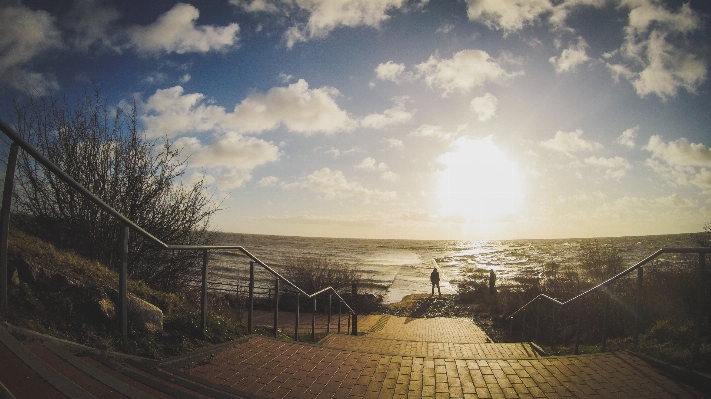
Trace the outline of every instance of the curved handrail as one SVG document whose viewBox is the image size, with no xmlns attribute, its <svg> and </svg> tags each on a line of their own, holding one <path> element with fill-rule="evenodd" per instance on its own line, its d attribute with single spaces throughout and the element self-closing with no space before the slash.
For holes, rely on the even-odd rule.
<svg viewBox="0 0 711 399">
<path fill-rule="evenodd" d="M 579 300 L 597 290 L 602 288 L 611 283 L 638 269 L 663 254 L 668 253 L 711 253 L 711 247 L 701 247 L 679 248 L 670 247 L 668 248 L 661 248 L 654 253 L 643 260 L 603 282 L 574 297 L 562 302 L 554 298 L 548 296 L 544 294 L 540 294 L 514 312 L 509 316 L 505 318 L 507 320 L 512 319 L 517 314 L 522 311 L 530 305 L 539 300 L 546 299 L 559 306 L 564 306 L 574 301 Z"/>
<path fill-rule="evenodd" d="M 332 291 L 347 308 L 349 312 L 355 314 L 355 312 L 343 299 L 334 288 L 330 287 L 325 288 L 313 294 L 309 294 L 242 247 L 237 245 L 170 245 L 157 238 L 96 196 L 49 160 L 8 125 L 0 119 L 0 131 L 41 164 L 62 180 L 100 208 L 145 238 L 151 241 L 164 249 L 171 250 L 238 250 L 281 280 L 305 296 L 312 298 L 326 291 Z"/>
</svg>

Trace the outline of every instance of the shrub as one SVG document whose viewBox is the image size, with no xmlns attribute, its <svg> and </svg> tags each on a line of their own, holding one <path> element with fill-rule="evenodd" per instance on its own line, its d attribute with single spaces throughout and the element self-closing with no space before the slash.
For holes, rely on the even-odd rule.
<svg viewBox="0 0 711 399">
<path fill-rule="evenodd" d="M 109 205 L 161 240 L 173 244 L 206 244 L 210 218 L 218 209 L 202 181 L 185 185 L 180 179 L 185 169 L 184 156 L 166 140 L 158 142 L 146 140 L 140 130 L 135 106 L 125 111 L 120 107 L 112 112 L 97 89 L 73 104 L 50 96 L 30 96 L 25 100 L 15 102 L 15 127 L 24 138 L 75 180 Z M 16 226 L 64 248 L 70 249 L 90 259 L 116 268 L 120 259 L 121 224 L 46 169 L 22 151 L 19 158 L 15 205 L 20 213 L 29 216 Z M 156 244 L 139 236 L 133 232 L 129 244 L 129 275 L 144 280 L 153 286 L 172 287 L 186 283 L 199 273 L 200 254 L 196 251 L 163 251 Z"/>
<path fill-rule="evenodd" d="M 308 293 L 312 293 L 330 286 L 337 290 L 342 288 L 349 287 L 354 283 L 358 283 L 361 279 L 361 275 L 354 265 L 347 264 L 323 257 L 312 256 L 306 255 L 307 256 L 296 257 L 290 260 L 288 266 L 284 266 L 284 273 L 286 278 Z"/>
</svg>

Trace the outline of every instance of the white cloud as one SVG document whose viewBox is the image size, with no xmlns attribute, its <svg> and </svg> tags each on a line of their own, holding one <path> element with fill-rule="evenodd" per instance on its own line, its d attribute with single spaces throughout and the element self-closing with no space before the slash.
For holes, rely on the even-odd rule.
<svg viewBox="0 0 711 399">
<path fill-rule="evenodd" d="M 489 27 L 502 30 L 506 33 L 521 30 L 525 25 L 530 25 L 539 20 L 542 15 L 548 12 L 552 11 L 553 7 L 549 0 L 513 0 L 509 1 L 493 0 L 466 0 L 467 4 L 467 13 L 470 20 L 483 22 Z"/>
<path fill-rule="evenodd" d="M 23 6 L 0 7 L 0 20 L 5 22 L 0 23 L 0 73 L 0 81 L 19 89 L 25 89 L 31 87 L 41 91 L 46 85 L 51 89 L 57 88 L 58 86 L 53 76 L 27 70 L 25 66 L 37 57 L 50 50 L 62 48 L 61 33 L 55 25 L 55 18 L 45 11 L 35 11 Z"/>
<path fill-rule="evenodd" d="M 630 128 L 624 131 L 619 137 L 615 139 L 615 142 L 621 145 L 625 146 L 629 148 L 635 148 L 635 141 L 634 141 L 638 134 L 639 126 L 635 126 L 634 128 Z"/>
<path fill-rule="evenodd" d="M 328 200 L 355 197 L 365 198 L 366 202 L 377 200 L 391 200 L 397 197 L 395 191 L 383 191 L 365 188 L 360 183 L 352 181 L 348 181 L 341 171 L 327 168 L 323 168 L 314 172 L 295 184 L 285 185 L 285 188 L 297 187 L 303 187 L 320 194 L 323 198 Z"/>
<path fill-rule="evenodd" d="M 221 27 L 206 25 L 196 26 L 195 22 L 199 16 L 199 10 L 191 5 L 183 3 L 178 3 L 171 9 L 160 16 L 156 22 L 147 26 L 135 26 L 128 29 L 128 34 L 132 44 L 139 52 L 144 54 L 177 53 L 181 54 L 193 52 L 225 51 L 237 45 L 238 41 L 239 25 L 234 23 Z"/>
<path fill-rule="evenodd" d="M 442 59 L 436 54 L 431 56 L 427 61 L 417 65 L 418 76 L 422 76 L 427 84 L 431 87 L 442 90 L 442 95 L 446 96 L 456 91 L 465 92 L 489 82 L 500 83 L 521 74 L 523 72 L 510 73 L 505 70 L 483 50 L 463 50 L 454 54 L 451 59 Z"/>
<path fill-rule="evenodd" d="M 472 100 L 470 104 L 470 109 L 478 115 L 478 119 L 483 122 L 489 120 L 495 116 L 498 103 L 498 99 L 490 93 L 486 93 L 483 97 L 477 97 Z"/>
<path fill-rule="evenodd" d="M 355 169 L 372 170 L 376 170 L 383 171 L 388 169 L 388 165 L 382 162 L 378 163 L 374 158 L 370 157 L 366 157 L 366 158 L 362 160 L 359 164 L 355 165 Z"/>
<path fill-rule="evenodd" d="M 295 0 L 295 5 L 309 13 L 308 22 L 304 25 L 296 25 L 289 28 L 285 34 L 286 45 L 291 48 L 294 44 L 316 38 L 324 38 L 332 31 L 341 26 L 346 27 L 367 26 L 379 28 L 381 23 L 389 19 L 388 11 L 401 8 L 405 0 L 371 0 L 367 1 L 361 0 Z"/>
<path fill-rule="evenodd" d="M 187 165 L 191 168 L 204 168 L 209 172 L 205 175 L 213 178 L 218 189 L 223 190 L 240 187 L 244 182 L 251 180 L 251 171 L 258 166 L 271 162 L 277 161 L 280 155 L 279 148 L 272 143 L 252 137 L 243 136 L 237 133 L 228 133 L 219 137 L 212 143 L 205 145 L 198 139 L 194 137 L 183 137 L 175 141 L 175 145 L 179 148 L 183 148 L 183 155 L 189 157 Z"/>
<path fill-rule="evenodd" d="M 404 64 L 397 64 L 392 61 L 387 61 L 386 63 L 382 63 L 377 66 L 375 70 L 378 79 L 387 81 L 400 82 L 403 76 L 406 68 Z"/>
<path fill-rule="evenodd" d="M 400 180 L 400 176 L 396 173 L 392 171 L 385 171 L 385 172 L 381 174 L 381 178 L 388 181 L 395 182 L 399 181 Z"/>
<path fill-rule="evenodd" d="M 340 94 L 337 89 L 329 87 L 309 89 L 307 81 L 301 80 L 286 87 L 274 87 L 266 93 L 252 93 L 233 109 L 229 114 L 224 107 L 210 104 L 201 93 L 184 94 L 181 86 L 158 90 L 146 102 L 144 106 L 146 113 L 142 118 L 145 124 L 148 137 L 158 137 L 164 135 L 173 136 L 186 133 L 213 131 L 233 131 L 241 133 L 259 133 L 263 131 L 275 129 L 282 125 L 290 131 L 307 135 L 319 132 L 328 134 L 353 129 L 357 123 L 344 111 L 339 108 L 333 99 Z"/>
<path fill-rule="evenodd" d="M 388 138 L 383 140 L 384 143 L 388 145 L 389 148 L 396 148 L 400 149 L 404 147 L 403 141 L 399 139 L 392 138 Z"/>
<path fill-rule="evenodd" d="M 612 158 L 596 157 L 592 156 L 585 159 L 585 163 L 598 167 L 606 169 L 605 174 L 605 178 L 619 179 L 625 175 L 627 170 L 631 169 L 632 167 L 628 160 L 622 157 L 617 156 Z"/>
<path fill-rule="evenodd" d="M 554 67 L 557 74 L 574 70 L 576 67 L 586 62 L 590 59 L 586 52 L 587 44 L 585 40 L 579 36 L 577 45 L 572 45 L 563 51 L 559 57 L 552 57 L 548 60 Z"/>
<path fill-rule="evenodd" d="M 683 138 L 667 143 L 658 135 L 653 135 L 644 149 L 652 153 L 653 157 L 662 160 L 670 165 L 677 166 L 694 166 L 711 167 L 711 149 L 702 144 L 690 143 L 687 139 Z"/>
<path fill-rule="evenodd" d="M 439 138 L 437 139 L 447 140 L 452 137 L 452 133 L 445 131 L 441 126 L 437 126 L 424 124 L 417 128 L 414 132 L 409 134 L 413 136 L 426 137 Z"/>
<path fill-rule="evenodd" d="M 232 4 L 238 6 L 249 12 L 277 12 L 278 8 L 275 2 L 267 0 L 228 0 Z"/>
<path fill-rule="evenodd" d="M 396 105 L 386 110 L 381 114 L 374 113 L 368 115 L 361 120 L 361 125 L 368 128 L 382 129 L 383 128 L 390 125 L 403 123 L 408 121 L 412 118 L 413 114 L 405 109 L 405 103 L 408 99 L 408 97 L 394 98 Z"/>
<path fill-rule="evenodd" d="M 663 178 L 679 185 L 693 185 L 706 190 L 711 189 L 711 149 L 702 144 L 691 143 L 685 138 L 667 143 L 658 135 L 653 135 L 644 149 L 652 153 L 652 157 L 645 163 Z"/>
<path fill-rule="evenodd" d="M 266 176 L 259 180 L 257 183 L 259 187 L 267 187 L 276 186 L 279 182 L 279 178 L 278 178 L 274 176 Z"/>
<path fill-rule="evenodd" d="M 564 153 L 572 157 L 572 152 L 587 151 L 593 151 L 603 148 L 602 144 L 593 141 L 589 141 L 582 138 L 583 132 L 578 128 L 575 132 L 568 132 L 558 131 L 553 139 L 539 142 L 542 147 L 552 150 Z"/>
<path fill-rule="evenodd" d="M 620 61 L 607 63 L 614 78 L 624 77 L 631 82 L 639 96 L 655 95 L 663 100 L 676 96 L 680 88 L 692 93 L 707 79 L 707 64 L 700 55 L 695 54 L 694 42 L 688 39 L 689 35 L 702 27 L 701 18 L 698 13 L 691 9 L 688 3 L 681 6 L 676 12 L 668 10 L 662 3 L 652 0 L 622 0 L 619 7 L 629 9 L 628 24 L 625 29 L 625 41 L 618 51 L 608 55 L 608 59 L 618 55 Z"/>
</svg>

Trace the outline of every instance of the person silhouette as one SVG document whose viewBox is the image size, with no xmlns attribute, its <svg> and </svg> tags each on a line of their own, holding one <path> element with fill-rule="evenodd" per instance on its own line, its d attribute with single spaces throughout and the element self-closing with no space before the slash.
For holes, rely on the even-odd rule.
<svg viewBox="0 0 711 399">
<path fill-rule="evenodd" d="M 434 291 L 435 285 L 436 285 L 439 296 L 441 297 L 440 284 L 439 286 L 440 278 L 439 273 L 436 267 L 436 265 L 430 275 L 431 285 L 432 283 L 432 289 L 431 296 L 434 295 Z"/>
</svg>

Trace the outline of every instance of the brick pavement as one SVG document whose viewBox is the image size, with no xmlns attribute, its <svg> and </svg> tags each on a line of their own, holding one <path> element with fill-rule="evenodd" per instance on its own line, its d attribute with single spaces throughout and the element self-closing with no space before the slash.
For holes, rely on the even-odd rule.
<svg viewBox="0 0 711 399">
<path fill-rule="evenodd" d="M 476 325 L 465 319 L 412 319 L 389 316 L 368 316 L 359 321 L 359 330 L 368 332 L 363 336 L 333 335 L 321 346 L 282 341 L 256 336 L 214 356 L 208 361 L 185 370 L 192 375 L 268 398 L 543 398 L 572 397 L 685 398 L 704 397 L 701 393 L 679 384 L 663 375 L 646 363 L 628 353 L 611 353 L 579 356 L 535 357 L 518 353 L 507 354 L 513 344 L 484 343 L 486 337 Z M 343 349 L 357 346 L 355 350 Z M 482 352 L 476 352 L 477 345 Z"/>
</svg>

